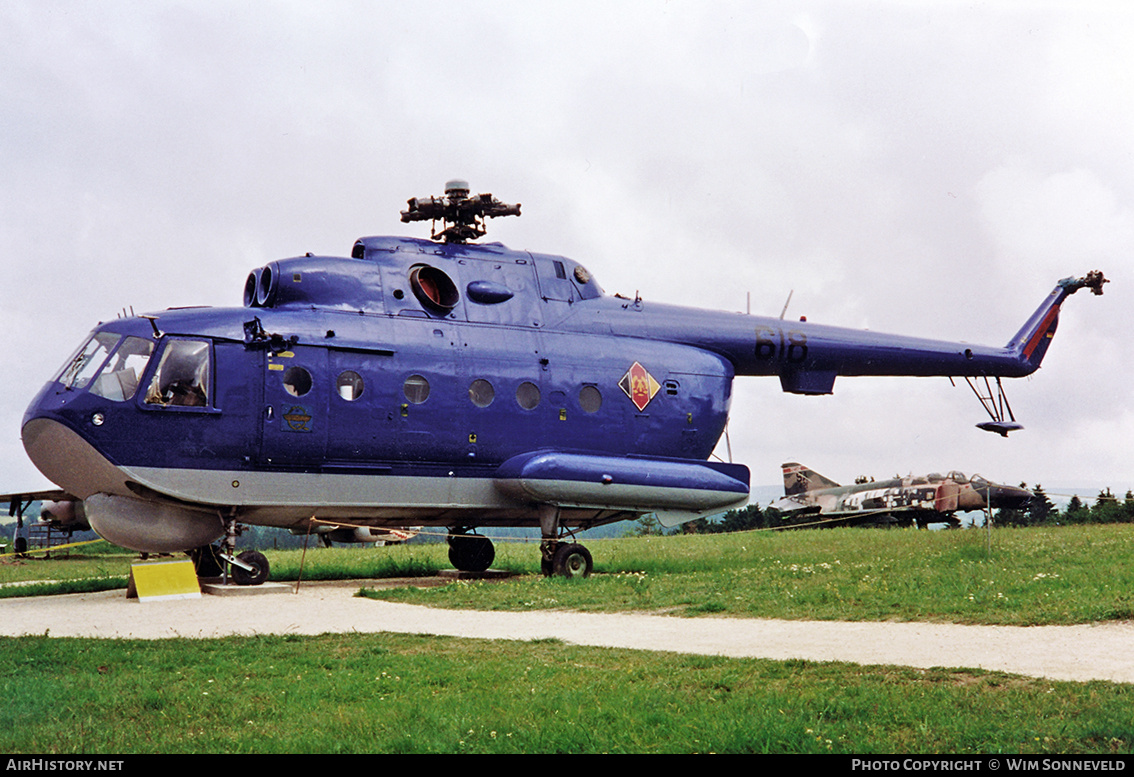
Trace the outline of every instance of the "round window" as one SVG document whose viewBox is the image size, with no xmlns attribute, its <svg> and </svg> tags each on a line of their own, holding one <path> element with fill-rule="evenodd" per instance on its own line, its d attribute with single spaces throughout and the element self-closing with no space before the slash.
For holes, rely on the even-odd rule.
<svg viewBox="0 0 1134 777">
<path fill-rule="evenodd" d="M 579 402 L 581 407 L 585 412 L 590 413 L 596 412 L 601 408 L 602 398 L 600 391 L 594 385 L 584 385 L 579 393 Z"/>
<path fill-rule="evenodd" d="M 479 407 L 487 407 L 494 401 L 494 391 L 493 387 L 489 381 L 482 379 L 477 379 L 470 384 L 469 391 L 469 397 L 473 404 Z"/>
<path fill-rule="evenodd" d="M 337 380 L 337 389 L 340 396 L 347 401 L 355 401 L 362 395 L 364 387 L 364 383 L 362 378 L 357 372 L 347 370 L 340 374 Z"/>
<path fill-rule="evenodd" d="M 286 390 L 294 396 L 301 397 L 309 393 L 313 385 L 311 374 L 304 367 L 293 366 L 286 370 L 283 377 L 283 382 Z"/>
<path fill-rule="evenodd" d="M 403 387 L 403 392 L 406 398 L 410 403 L 417 404 L 424 403 L 428 398 L 430 391 L 430 386 L 428 381 L 425 377 L 418 375 L 413 375 L 405 380 Z"/>
<path fill-rule="evenodd" d="M 529 410 L 533 409 L 539 405 L 541 397 L 539 388 L 534 384 L 530 382 L 524 382 L 517 388 L 516 395 L 516 399 L 519 405 L 524 409 Z"/>
</svg>

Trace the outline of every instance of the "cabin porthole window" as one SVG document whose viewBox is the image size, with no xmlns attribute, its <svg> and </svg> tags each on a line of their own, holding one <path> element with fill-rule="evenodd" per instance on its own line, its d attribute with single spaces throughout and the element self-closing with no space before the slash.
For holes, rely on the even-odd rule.
<svg viewBox="0 0 1134 777">
<path fill-rule="evenodd" d="M 287 369 L 284 374 L 283 379 L 284 386 L 288 393 L 297 397 L 301 397 L 309 393 L 312 388 L 313 384 L 312 376 L 304 367 L 294 366 Z"/>
<path fill-rule="evenodd" d="M 588 413 L 595 413 L 601 408 L 602 402 L 602 395 L 598 388 L 592 385 L 584 385 L 579 392 L 579 403 L 581 408 Z"/>
<path fill-rule="evenodd" d="M 487 407 L 494 401 L 494 389 L 489 381 L 482 379 L 477 379 L 470 384 L 469 391 L 469 397 L 471 402 L 478 407 Z"/>
<path fill-rule="evenodd" d="M 525 381 L 518 386 L 516 393 L 516 400 L 520 407 L 526 410 L 531 410 L 535 408 L 539 405 L 541 397 L 539 388 L 535 384 Z"/>
<path fill-rule="evenodd" d="M 338 377 L 336 383 L 339 396 L 348 401 L 355 401 L 362 395 L 364 388 L 364 382 L 361 376 L 356 372 L 348 370 L 341 373 Z"/>
<path fill-rule="evenodd" d="M 425 377 L 418 375 L 412 375 L 404 381 L 403 390 L 404 395 L 409 402 L 413 404 L 420 404 L 425 402 L 428 398 L 430 391 L 430 385 L 428 381 Z"/>
</svg>

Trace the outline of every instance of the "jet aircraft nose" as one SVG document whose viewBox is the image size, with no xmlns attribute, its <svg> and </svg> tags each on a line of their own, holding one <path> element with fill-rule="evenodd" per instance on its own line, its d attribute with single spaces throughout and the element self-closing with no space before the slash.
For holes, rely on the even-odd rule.
<svg viewBox="0 0 1134 777">
<path fill-rule="evenodd" d="M 1029 505 L 1034 495 L 1028 490 L 1017 487 L 1001 485 L 994 485 L 991 490 L 991 496 L 993 504 L 1008 509 L 1023 509 Z"/>
</svg>

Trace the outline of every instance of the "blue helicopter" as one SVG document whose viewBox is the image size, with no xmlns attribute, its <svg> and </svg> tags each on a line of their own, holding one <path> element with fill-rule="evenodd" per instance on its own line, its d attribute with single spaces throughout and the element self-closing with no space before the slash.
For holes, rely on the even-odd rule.
<svg viewBox="0 0 1134 777">
<path fill-rule="evenodd" d="M 431 238 L 367 237 L 355 242 L 350 258 L 309 255 L 279 260 L 249 274 L 242 308 L 175 309 L 101 323 L 34 398 L 23 420 L 22 441 L 33 463 L 70 498 L 82 500 L 89 525 L 111 543 L 142 552 L 190 551 L 221 540 L 220 553 L 238 583 L 263 582 L 268 563 L 257 551 L 234 554 L 240 524 L 282 527 L 293 531 L 436 527 L 448 529 L 450 562 L 459 570 L 484 571 L 496 553 L 480 527 L 540 527 L 542 571 L 548 575 L 587 576 L 593 564 L 590 552 L 572 538 L 580 530 L 653 513 L 664 527 L 745 505 L 750 489 L 746 466 L 709 460 L 726 426 L 734 376 L 777 375 L 784 392 L 829 395 L 837 375 L 957 376 L 986 384 L 993 420 L 981 426 L 1003 434 L 1020 427 L 1005 409 L 1000 377 L 1028 376 L 1040 366 L 1056 328 L 1061 303 L 1081 287 L 1102 293 L 1102 273 L 1061 281 L 1005 347 L 987 347 L 842 329 L 811 323 L 669 306 L 605 293 L 589 270 L 567 258 L 468 242 L 485 235 L 485 219 L 521 213 L 489 194 L 471 195 L 467 182 L 450 181 L 443 197 L 411 198 L 401 220 L 433 222 Z"/>
</svg>

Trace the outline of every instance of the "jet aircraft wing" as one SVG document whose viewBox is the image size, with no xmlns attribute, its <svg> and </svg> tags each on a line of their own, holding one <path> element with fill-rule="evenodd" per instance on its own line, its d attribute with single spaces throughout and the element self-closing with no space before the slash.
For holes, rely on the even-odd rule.
<svg viewBox="0 0 1134 777">
<path fill-rule="evenodd" d="M 808 502 L 795 496 L 790 496 L 782 498 L 771 503 L 768 507 L 786 515 L 795 515 L 818 514 L 823 511 L 820 505 L 812 502 Z"/>
<path fill-rule="evenodd" d="M 48 489 L 37 491 L 29 491 L 0 494 L 0 503 L 6 503 L 13 505 L 38 501 L 54 501 L 75 500 L 75 497 L 60 489 Z M 15 515 L 15 507 L 10 507 L 10 515 Z"/>
</svg>

